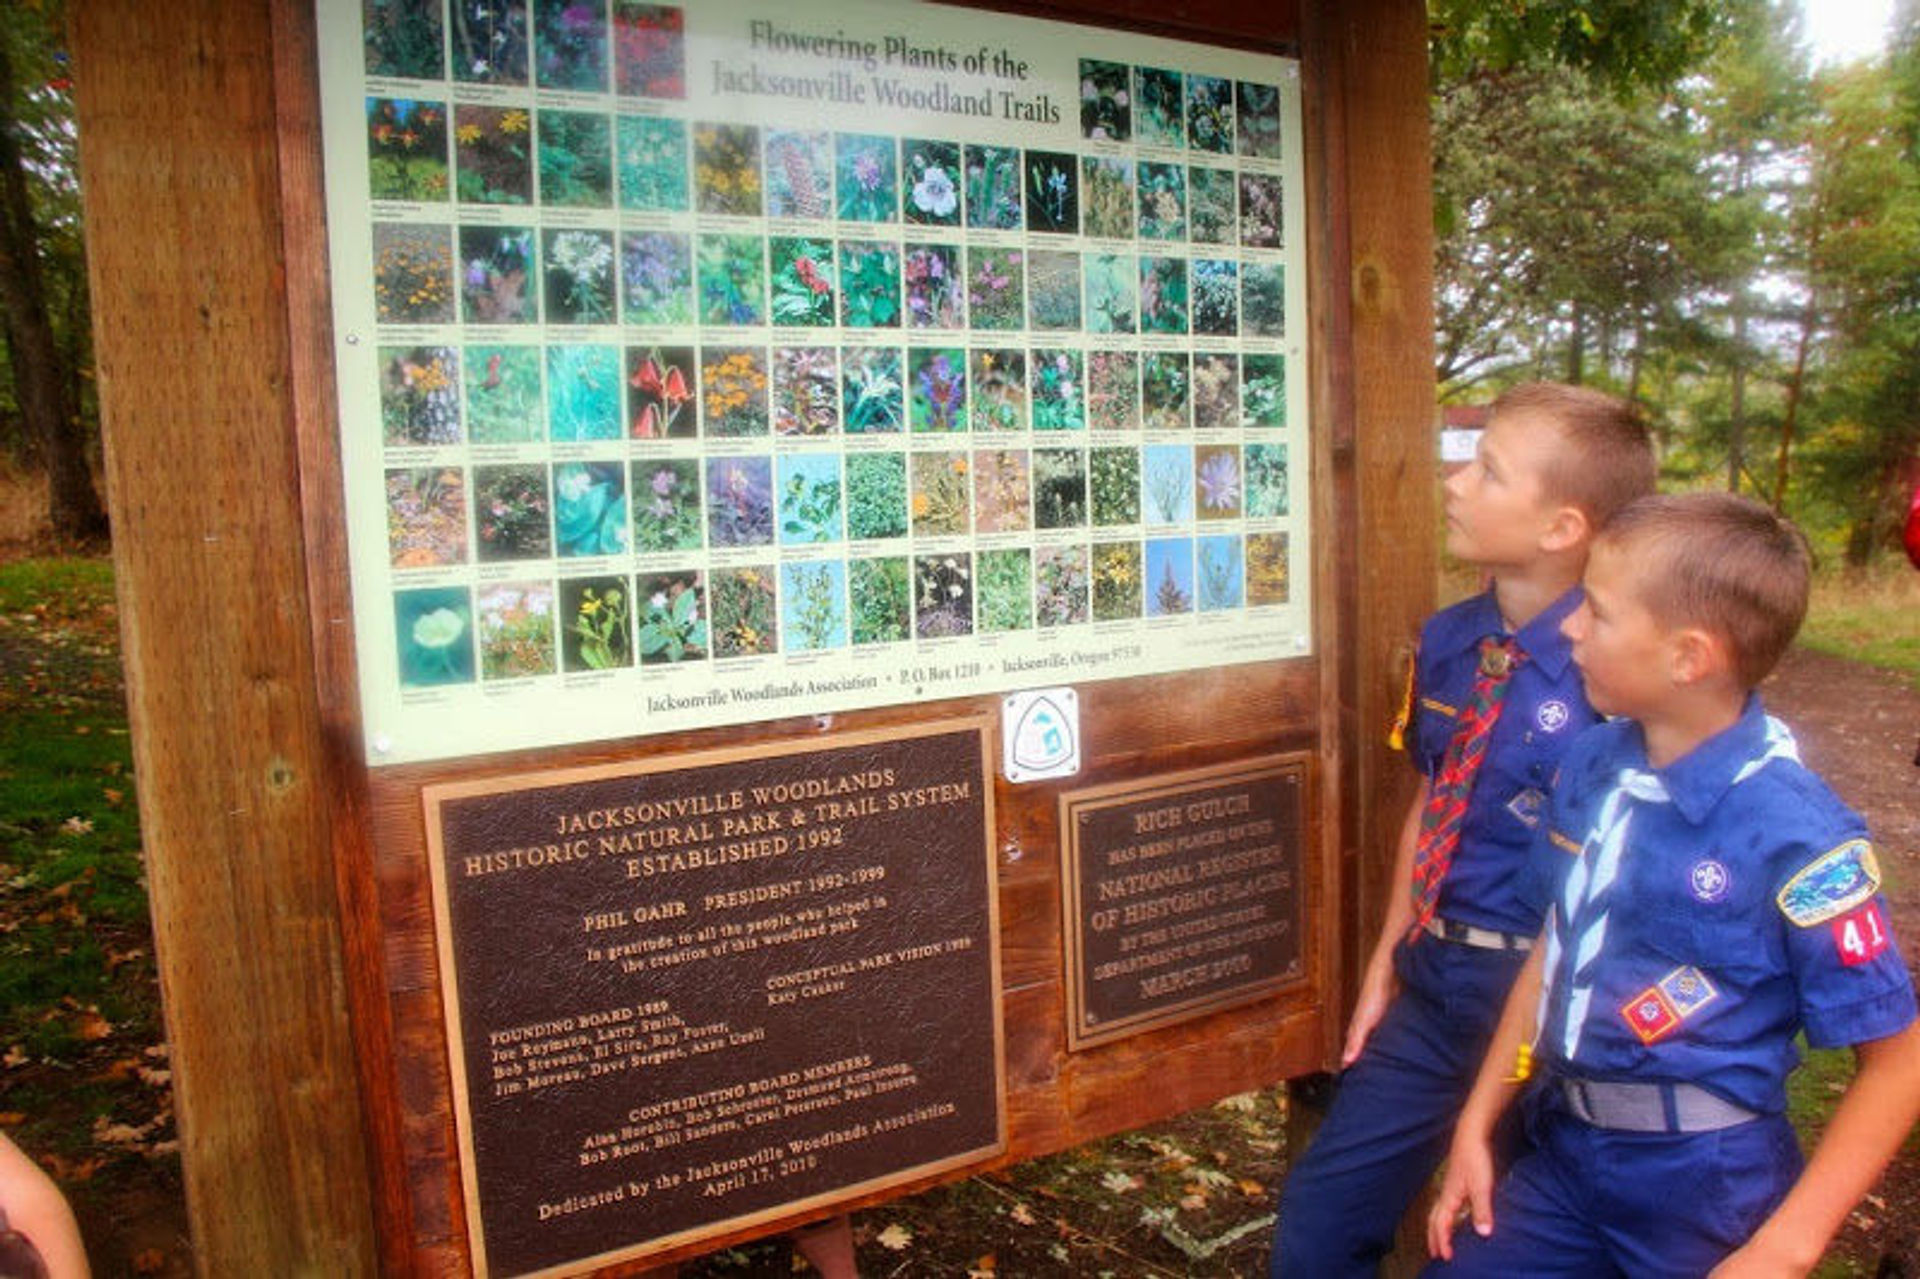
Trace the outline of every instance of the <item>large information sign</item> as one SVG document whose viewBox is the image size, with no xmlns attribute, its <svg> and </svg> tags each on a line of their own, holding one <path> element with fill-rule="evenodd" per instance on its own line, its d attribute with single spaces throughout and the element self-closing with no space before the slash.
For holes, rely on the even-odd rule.
<svg viewBox="0 0 1920 1279">
<path fill-rule="evenodd" d="M 1006 1146 L 986 722 L 972 719 L 797 745 L 427 787 L 425 797 L 461 1156 L 475 1268 L 482 1274 L 573 1273 L 989 1157 Z"/>
<path fill-rule="evenodd" d="M 319 0 L 322 99 L 341 440 L 367 755 L 377 765 L 1300 655 L 1310 648 L 1302 159 L 1297 64 L 1278 58 L 957 8 L 860 0 L 707 0 L 684 6 L 591 0 Z"/>
<path fill-rule="evenodd" d="M 1078 1050 L 1256 998 L 1303 978 L 1303 869 L 1306 757 L 1276 757 L 1070 792 L 1060 799 L 1070 1048 Z"/>
</svg>

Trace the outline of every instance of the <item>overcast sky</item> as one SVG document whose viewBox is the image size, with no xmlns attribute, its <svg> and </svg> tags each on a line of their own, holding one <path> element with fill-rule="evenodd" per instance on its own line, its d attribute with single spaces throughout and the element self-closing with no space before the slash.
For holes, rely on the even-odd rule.
<svg viewBox="0 0 1920 1279">
<path fill-rule="evenodd" d="M 1843 62 L 1872 56 L 1884 51 L 1893 0 L 1800 0 L 1803 24 L 1816 65 Z"/>
</svg>

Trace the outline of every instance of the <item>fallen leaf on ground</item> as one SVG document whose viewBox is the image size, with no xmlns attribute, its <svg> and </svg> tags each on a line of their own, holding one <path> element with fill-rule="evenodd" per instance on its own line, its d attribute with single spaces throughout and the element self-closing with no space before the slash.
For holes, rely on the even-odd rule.
<svg viewBox="0 0 1920 1279">
<path fill-rule="evenodd" d="M 42 1162 L 56 1181 L 68 1183 L 88 1181 L 106 1162 L 104 1157 L 93 1157 L 78 1161 L 70 1161 L 56 1154 L 41 1155 Z"/>
<path fill-rule="evenodd" d="M 1140 1183 L 1138 1179 L 1126 1173 L 1117 1171 L 1109 1171 L 1102 1176 L 1101 1185 L 1111 1193 L 1126 1193 L 1138 1187 Z"/>
<path fill-rule="evenodd" d="M 1025 1203 L 1015 1204 L 1009 1215 L 1012 1220 L 1019 1224 L 1026 1225 L 1034 1225 L 1037 1219 Z"/>
<path fill-rule="evenodd" d="M 61 829 L 63 833 L 78 835 L 90 834 L 95 827 L 91 820 L 76 815 L 71 816 L 62 823 Z"/>
<path fill-rule="evenodd" d="M 891 1251 L 903 1251 L 911 1244 L 913 1236 L 911 1231 L 896 1223 L 888 1225 L 876 1238 L 877 1243 Z"/>
</svg>

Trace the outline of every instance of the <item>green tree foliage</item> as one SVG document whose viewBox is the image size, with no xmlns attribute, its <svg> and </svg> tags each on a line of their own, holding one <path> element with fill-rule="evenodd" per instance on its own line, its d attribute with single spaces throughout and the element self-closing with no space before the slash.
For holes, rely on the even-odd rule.
<svg viewBox="0 0 1920 1279">
<path fill-rule="evenodd" d="M 1891 540 L 1904 506 L 1901 482 L 1920 449 L 1920 160 L 1913 143 L 1920 126 L 1920 103 L 1906 89 L 1920 78 L 1913 65 L 1920 57 L 1915 9 L 1907 7 L 1905 33 L 1888 64 L 1851 68 L 1822 81 L 1822 112 L 1811 137 L 1812 159 L 1805 225 L 1808 287 L 1823 302 L 1824 326 L 1820 371 L 1822 394 L 1804 449 L 1808 498 L 1845 515 L 1845 549 L 1849 562 L 1863 562 Z"/>
<path fill-rule="evenodd" d="M 0 0 L 0 303 L 5 361 L 0 370 L 0 447 L 46 471 L 50 519 L 56 534 L 74 540 L 104 534 L 107 520 L 86 462 L 93 415 L 86 374 L 92 364 L 71 92 L 73 84 L 64 49 L 64 11 L 58 0 Z"/>
<path fill-rule="evenodd" d="M 1476 74 L 1553 66 L 1579 71 L 1596 83 L 1624 92 L 1665 88 L 1694 70 L 1728 28 L 1729 6 L 1716 0 L 1469 0 L 1429 0 L 1435 73 L 1442 84 Z"/>
<path fill-rule="evenodd" d="M 1814 75 L 1807 64 L 1793 0 L 1621 3 L 1433 1 L 1438 372 L 1446 395 L 1477 398 L 1528 376 L 1601 384 L 1648 401 L 1665 438 L 1664 470 L 1678 484 L 1720 483 L 1770 498 L 1856 561 L 1888 542 L 1912 475 L 1920 470 L 1920 0 L 1901 0 L 1894 49 L 1886 61 Z"/>
<path fill-rule="evenodd" d="M 1698 294 L 1711 263 L 1703 247 L 1718 242 L 1717 216 L 1684 117 L 1645 97 L 1625 99 L 1597 91 L 1589 75 L 1550 64 L 1533 69 L 1477 73 L 1443 85 L 1434 102 L 1439 378 L 1451 391 L 1518 373 L 1587 381 L 1590 357 L 1607 367 L 1619 353 L 1637 350 L 1643 330 L 1681 325 L 1680 300 Z"/>
</svg>

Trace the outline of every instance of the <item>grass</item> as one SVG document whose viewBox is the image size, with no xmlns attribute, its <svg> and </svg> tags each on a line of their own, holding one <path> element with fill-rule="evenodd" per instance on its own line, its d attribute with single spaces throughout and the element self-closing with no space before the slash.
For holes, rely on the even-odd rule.
<svg viewBox="0 0 1920 1279">
<path fill-rule="evenodd" d="M 5 1082 L 4 1121 L 25 1146 L 68 1177 L 70 1191 L 117 1159 L 151 1156 L 170 1104 L 133 785 L 110 564 L 97 559 L 37 559 L 0 564 L 0 1080 Z"/>
<path fill-rule="evenodd" d="M 1799 640 L 1806 647 L 1900 673 L 1920 689 L 1920 574 L 1899 558 L 1890 556 L 1866 570 L 1824 572 L 1815 581 L 1808 615 Z"/>
<path fill-rule="evenodd" d="M 1797 641 L 1804 647 L 1901 674 L 1920 689 L 1920 575 L 1899 556 L 1887 555 L 1869 567 L 1857 570 L 1834 566 L 1817 572 L 1811 586 L 1808 612 Z M 1442 555 L 1437 598 L 1442 607 L 1482 590 L 1483 578 L 1478 571 Z"/>
</svg>

